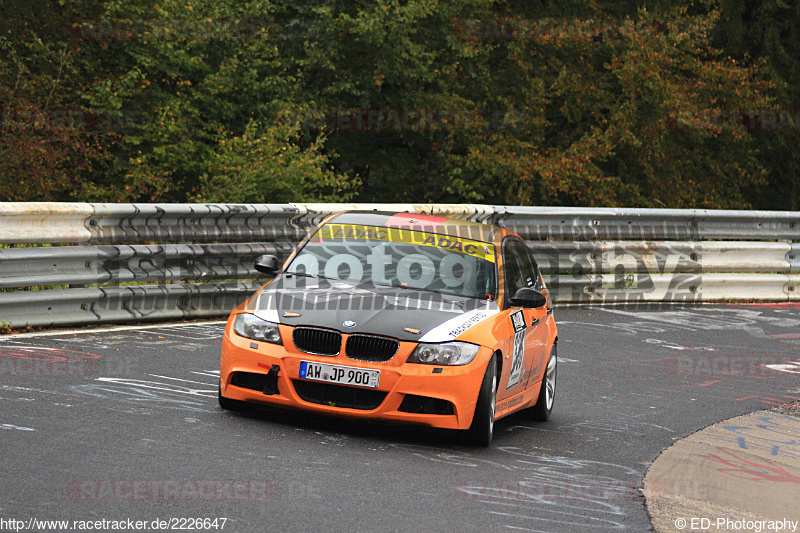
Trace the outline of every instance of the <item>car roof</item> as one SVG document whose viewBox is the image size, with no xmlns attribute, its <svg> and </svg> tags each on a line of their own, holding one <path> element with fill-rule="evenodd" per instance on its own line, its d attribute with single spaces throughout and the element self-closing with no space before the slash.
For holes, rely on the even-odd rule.
<svg viewBox="0 0 800 533">
<path fill-rule="evenodd" d="M 494 233 L 502 229 L 489 225 L 471 221 L 459 220 L 433 215 L 409 213 L 395 213 L 375 211 L 346 211 L 336 215 L 327 221 L 327 224 L 346 224 L 405 229 L 456 237 L 467 238 L 491 244 Z"/>
</svg>

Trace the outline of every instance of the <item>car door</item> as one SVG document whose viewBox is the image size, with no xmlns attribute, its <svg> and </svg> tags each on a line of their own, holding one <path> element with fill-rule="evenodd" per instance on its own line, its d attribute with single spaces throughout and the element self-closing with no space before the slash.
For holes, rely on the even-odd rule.
<svg viewBox="0 0 800 533">
<path fill-rule="evenodd" d="M 530 380 L 530 374 L 541 375 L 542 365 L 542 353 L 546 339 L 546 328 L 538 327 L 545 321 L 546 309 L 524 308 L 507 303 L 513 338 L 509 356 L 507 379 L 505 381 L 505 390 L 511 395 L 521 392 L 530 385 L 536 383 L 538 379 Z M 538 280 L 538 273 L 534 268 L 526 246 L 522 240 L 514 236 L 505 238 L 502 248 L 504 269 L 504 286 L 506 303 L 521 287 L 536 288 Z"/>
<path fill-rule="evenodd" d="M 525 248 L 519 252 L 525 254 L 524 267 L 527 273 L 526 280 L 533 280 L 531 287 L 543 293 L 547 299 L 547 306 L 532 310 L 531 320 L 528 324 L 528 331 L 526 337 L 526 347 L 531 357 L 527 359 L 529 366 L 526 370 L 526 382 L 524 386 L 526 389 L 535 385 L 541 380 L 549 355 L 548 345 L 550 337 L 550 330 L 547 322 L 551 319 L 552 305 L 548 291 L 544 286 L 538 266 L 530 250 L 523 242 L 518 242 Z"/>
</svg>

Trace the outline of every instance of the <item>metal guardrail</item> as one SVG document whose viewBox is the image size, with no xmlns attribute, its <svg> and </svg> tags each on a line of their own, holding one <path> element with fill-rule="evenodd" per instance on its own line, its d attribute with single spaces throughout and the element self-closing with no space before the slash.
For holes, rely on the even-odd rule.
<svg viewBox="0 0 800 533">
<path fill-rule="evenodd" d="M 427 213 L 488 223 L 513 229 L 526 239 L 534 252 L 557 302 L 686 302 L 732 300 L 800 301 L 800 212 L 521 207 L 460 204 L 144 204 L 0 203 L 0 242 L 12 246 L 0 249 L 0 322 L 20 327 L 223 316 L 265 281 L 252 267 L 253 257 L 267 253 L 285 257 L 306 232 L 328 214 L 348 209 Z"/>
<path fill-rule="evenodd" d="M 548 239 L 567 240 L 646 240 L 650 241 L 689 240 L 798 240 L 800 233 L 800 212 L 707 210 L 587 208 L 497 207 L 496 220 L 502 225 L 516 231 L 525 238 L 536 240 Z"/>
<path fill-rule="evenodd" d="M 123 286 L 99 288 L 82 288 L 8 292 L 0 293 L 0 308 L 4 316 L 3 321 L 17 328 L 27 325 L 36 326 L 59 326 L 154 320 L 169 320 L 220 316 L 226 314 L 262 284 L 257 282 L 244 283 L 218 283 Z"/>
<path fill-rule="evenodd" d="M 73 246 L 0 249 L 0 288 L 17 288 L 35 286 L 114 284 L 134 282 L 147 283 L 160 283 L 223 279 L 253 279 L 258 276 L 253 267 L 253 258 L 264 253 L 286 257 L 292 248 L 291 242 L 277 243 L 239 243 Z"/>
</svg>

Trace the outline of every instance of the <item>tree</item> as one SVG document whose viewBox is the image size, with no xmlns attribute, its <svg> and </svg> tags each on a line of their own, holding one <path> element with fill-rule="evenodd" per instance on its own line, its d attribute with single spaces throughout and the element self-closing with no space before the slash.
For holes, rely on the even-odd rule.
<svg viewBox="0 0 800 533">
<path fill-rule="evenodd" d="M 773 104 L 767 108 L 743 108 L 743 118 L 758 148 L 761 162 L 767 170 L 766 184 L 750 191 L 755 206 L 762 209 L 779 209 L 800 210 L 800 153 L 796 150 L 800 142 L 800 33 L 797 26 L 800 19 L 800 4 L 775 0 L 758 1 L 742 0 L 725 0 L 720 3 L 721 18 L 714 34 L 716 44 L 738 61 L 749 61 L 753 58 L 762 58 L 767 77 L 772 81 Z"/>
<path fill-rule="evenodd" d="M 0 15 L 0 84 L 0 199 L 16 201 L 72 199 L 74 192 L 90 181 L 92 175 L 109 157 L 103 145 L 87 127 L 88 110 L 79 103 L 79 96 L 86 87 L 86 66 L 77 58 L 78 50 L 70 40 L 64 21 L 76 16 L 71 7 L 41 0 L 32 0 L 24 3 L 14 2 L 3 3 Z"/>
<path fill-rule="evenodd" d="M 331 0 L 274 4 L 264 0 L 211 0 L 197 4 L 167 0 L 85 0 L 65 3 L 34 0 L 6 6 L 0 36 L 0 106 L 6 120 L 0 145 L 0 194 L 5 199 L 64 199 L 110 201 L 245 201 L 334 200 L 729 208 L 797 205 L 797 131 L 758 132 L 746 110 L 797 109 L 796 24 L 800 12 L 775 0 L 759 3 L 749 1 L 620 3 L 610 1 L 424 0 Z M 18 117 L 60 114 L 80 118 L 60 127 L 20 127 Z"/>
<path fill-rule="evenodd" d="M 294 78 L 286 69 L 273 38 L 272 5 L 264 0 L 245 2 L 216 1 L 193 4 L 171 1 L 137 4 L 108 2 L 104 14 L 88 31 L 102 45 L 98 53 L 105 64 L 120 63 L 108 78 L 99 81 L 85 98 L 94 110 L 124 125 L 124 134 L 116 148 L 115 175 L 124 175 L 126 199 L 184 201 L 189 197 L 199 200 L 232 201 L 280 201 L 328 198 L 333 192 L 346 201 L 357 181 L 347 176 L 331 174 L 317 138 L 303 144 L 295 130 L 273 120 L 285 106 L 292 106 Z M 95 193 L 100 198 L 108 193 L 108 188 L 99 187 Z"/>
<path fill-rule="evenodd" d="M 336 150 L 335 169 L 364 177 L 359 199 L 371 201 L 478 201 L 498 203 L 696 207 L 749 207 L 748 190 L 761 184 L 766 170 L 757 156 L 757 147 L 745 129 L 728 120 L 735 110 L 769 105 L 768 85 L 757 65 L 742 65 L 712 46 L 709 36 L 719 15 L 714 11 L 691 13 L 686 8 L 650 13 L 644 9 L 612 20 L 602 16 L 612 8 L 590 9 L 591 4 L 513 5 L 479 1 L 466 6 L 449 2 L 383 2 L 330 2 L 322 6 L 295 9 L 307 37 L 287 43 L 296 64 L 303 101 L 315 103 L 330 134 L 325 145 Z"/>
</svg>

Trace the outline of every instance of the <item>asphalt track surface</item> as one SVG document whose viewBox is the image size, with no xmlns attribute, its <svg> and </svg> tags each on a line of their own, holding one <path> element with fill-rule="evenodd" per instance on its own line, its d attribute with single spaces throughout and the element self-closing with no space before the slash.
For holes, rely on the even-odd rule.
<svg viewBox="0 0 800 533">
<path fill-rule="evenodd" d="M 455 434 L 416 427 L 368 424 L 292 412 L 260 411 L 240 415 L 220 410 L 215 399 L 222 324 L 194 324 L 36 337 L 3 337 L 0 341 L 0 519 L 114 520 L 135 519 L 226 518 L 205 530 L 242 531 L 647 531 L 652 527 L 639 488 L 649 464 L 676 440 L 717 421 L 800 398 L 800 305 L 708 305 L 687 307 L 632 306 L 556 308 L 560 358 L 554 416 L 546 423 L 532 423 L 521 413 L 498 421 L 494 443 L 488 450 L 467 446 Z M 724 444 L 735 446 L 733 434 Z"/>
</svg>

